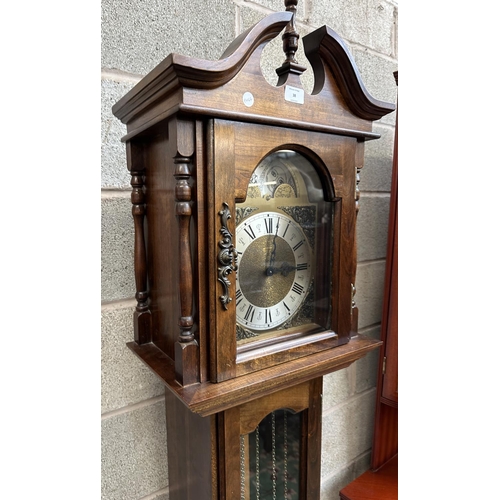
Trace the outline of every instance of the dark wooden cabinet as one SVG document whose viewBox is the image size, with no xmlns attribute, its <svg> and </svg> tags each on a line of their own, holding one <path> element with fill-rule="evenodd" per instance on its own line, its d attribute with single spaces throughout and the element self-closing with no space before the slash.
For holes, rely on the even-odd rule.
<svg viewBox="0 0 500 500">
<path fill-rule="evenodd" d="M 359 196 L 357 175 L 363 166 L 365 141 L 379 138 L 372 131 L 372 122 L 395 109 L 393 105 L 376 100 L 367 93 L 345 44 L 331 28 L 323 27 L 304 37 L 304 47 L 316 77 L 313 94 L 304 93 L 299 78 L 304 69 L 294 58 L 298 36 L 294 22 L 296 1 L 285 1 L 287 11 L 269 15 L 235 40 L 218 61 L 207 61 L 171 54 L 113 107 L 114 114 L 127 125 L 127 160 L 132 179 L 132 208 L 135 230 L 135 269 L 137 306 L 134 318 L 135 339 L 127 345 L 166 385 L 166 401 L 170 499 L 227 499 L 268 498 L 265 488 L 293 490 L 292 498 L 314 500 L 320 497 L 322 375 L 344 368 L 382 344 L 357 333 L 355 230 Z M 270 86 L 260 72 L 260 56 L 266 43 L 283 31 L 285 61 L 278 71 L 278 86 Z M 276 464 L 281 460 L 280 478 Z"/>
<path fill-rule="evenodd" d="M 373 470 L 377 470 L 397 455 L 398 447 L 398 127 L 396 123 L 393 167 L 391 189 L 391 201 L 389 218 L 388 239 L 384 293 L 384 301 L 381 331 L 381 340 L 385 343 L 380 352 L 374 435 L 371 466 Z M 397 83 L 397 73 L 395 75 Z"/>
<path fill-rule="evenodd" d="M 375 420 L 371 464 L 371 469 L 340 491 L 340 500 L 396 500 L 398 496 L 398 336 L 398 126 L 396 118 L 396 123 L 389 220 L 383 307 L 381 330 L 381 339 L 384 343 L 380 351 L 377 388 Z M 397 71 L 395 76 L 397 84 Z"/>
</svg>

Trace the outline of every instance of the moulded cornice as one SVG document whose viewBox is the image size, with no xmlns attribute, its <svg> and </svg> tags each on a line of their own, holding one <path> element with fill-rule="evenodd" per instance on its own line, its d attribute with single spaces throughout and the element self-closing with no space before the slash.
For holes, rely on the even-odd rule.
<svg viewBox="0 0 500 500">
<path fill-rule="evenodd" d="M 313 94 L 319 94 L 323 88 L 325 81 L 325 73 L 324 64 L 330 68 L 342 95 L 352 112 L 361 118 L 369 120 L 377 120 L 396 109 L 395 104 L 380 101 L 371 96 L 365 87 L 356 64 L 344 42 L 337 33 L 327 26 L 324 26 L 303 37 L 304 51 L 313 68 L 315 79 Z"/>
<path fill-rule="evenodd" d="M 274 38 L 282 31 L 292 18 L 291 12 L 279 12 L 266 17 L 236 38 L 228 47 L 219 60 L 211 61 L 184 56 L 175 53 L 171 54 L 138 83 L 134 88 L 114 105 L 112 109 L 114 115 L 124 123 L 130 121 L 136 114 L 156 101 L 172 93 L 181 86 L 197 89 L 213 89 L 223 85 L 235 77 L 255 50 L 261 45 Z"/>
</svg>

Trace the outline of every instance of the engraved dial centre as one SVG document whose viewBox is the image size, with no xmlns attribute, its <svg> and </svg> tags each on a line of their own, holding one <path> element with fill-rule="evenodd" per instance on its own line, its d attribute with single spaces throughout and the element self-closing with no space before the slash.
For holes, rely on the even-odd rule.
<svg viewBox="0 0 500 500">
<path fill-rule="evenodd" d="M 286 241 L 280 237 L 276 238 L 276 257 L 273 272 L 268 275 L 266 265 L 266 257 L 272 254 L 274 236 L 263 236 L 254 240 L 245 251 L 245 257 L 241 261 L 239 270 L 240 278 L 239 282 L 242 293 L 254 306 L 265 307 L 277 303 L 284 299 L 293 283 L 295 272 L 282 273 L 280 268 L 286 269 L 286 266 L 294 266 L 295 258 L 292 250 Z"/>
</svg>

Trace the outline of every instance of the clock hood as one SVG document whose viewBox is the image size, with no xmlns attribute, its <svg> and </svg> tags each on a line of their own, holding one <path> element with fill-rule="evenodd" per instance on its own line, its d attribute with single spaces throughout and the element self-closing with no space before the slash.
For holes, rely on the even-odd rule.
<svg viewBox="0 0 500 500">
<path fill-rule="evenodd" d="M 175 54 L 171 54 L 147 75 L 129 92 L 112 107 L 113 114 L 127 125 L 128 134 L 122 139 L 125 141 L 176 113 L 200 115 L 328 132 L 368 139 L 379 138 L 378 134 L 372 133 L 372 122 L 393 111 L 396 105 L 378 100 L 371 96 L 365 87 L 355 63 L 344 42 L 331 28 L 324 26 L 303 37 L 305 53 L 313 68 L 315 84 L 312 94 L 305 92 L 300 83 L 300 73 L 306 69 L 297 64 L 286 62 L 276 71 L 280 75 L 279 86 L 270 85 L 260 71 L 260 58 L 265 45 L 290 26 L 293 16 L 291 12 L 281 12 L 268 15 L 235 39 L 216 62 Z"/>
</svg>

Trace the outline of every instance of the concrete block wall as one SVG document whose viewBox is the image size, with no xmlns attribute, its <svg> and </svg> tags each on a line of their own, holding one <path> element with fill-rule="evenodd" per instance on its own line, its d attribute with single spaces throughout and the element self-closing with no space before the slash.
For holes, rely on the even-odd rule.
<svg viewBox="0 0 500 500">
<path fill-rule="evenodd" d="M 217 59 L 234 37 L 269 13 L 284 10 L 282 0 L 192 0 L 169 0 L 165 2 L 154 0 L 103 0 L 101 14 L 102 53 L 101 150 L 101 202 L 102 210 L 101 253 L 102 348 L 101 361 L 102 405 L 101 484 L 102 500 L 168 500 L 167 446 L 163 386 L 126 348 L 125 343 L 133 339 L 132 316 L 135 305 L 133 267 L 133 229 L 130 200 L 130 179 L 126 168 L 125 149 L 119 138 L 126 133 L 125 128 L 111 113 L 111 106 L 171 52 L 208 59 Z M 322 500 L 337 499 L 339 489 L 369 468 L 374 415 L 377 353 L 372 353 L 346 369 L 325 377 L 323 408 Z M 395 102 L 397 93 L 393 73 L 397 68 L 397 1 L 391 0 L 299 0 L 298 27 L 302 35 L 325 24 L 339 33 L 349 46 L 368 90 L 375 98 Z M 357 298 L 360 332 L 377 338 L 380 330 L 395 117 L 393 112 L 374 125 L 374 130 L 382 135 L 380 140 L 367 142 L 365 167 L 361 173 L 361 197 L 358 224 L 358 251 Z M 264 51 L 262 67 L 268 81 L 275 81 L 274 69 L 282 63 L 281 40 L 273 41 Z M 304 88 L 312 88 L 312 71 L 305 71 Z M 309 65 L 300 49 L 298 55 L 301 64 Z"/>
</svg>

